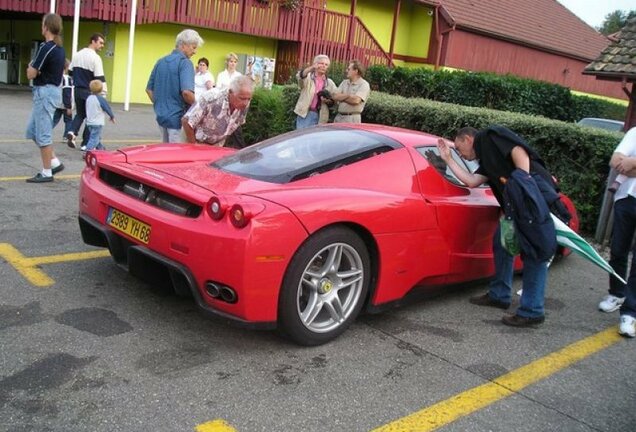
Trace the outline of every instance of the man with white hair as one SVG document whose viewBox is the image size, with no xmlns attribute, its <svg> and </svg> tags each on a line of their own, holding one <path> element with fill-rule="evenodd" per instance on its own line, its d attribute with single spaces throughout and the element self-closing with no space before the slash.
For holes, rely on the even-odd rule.
<svg viewBox="0 0 636 432">
<path fill-rule="evenodd" d="M 197 103 L 191 107 L 182 120 L 182 125 L 188 142 L 196 142 L 219 146 L 224 146 L 227 138 L 236 132 L 245 121 L 246 116 L 253 93 L 253 80 L 248 76 L 243 75 L 232 79 L 229 88 L 221 89 L 211 89 L 201 95 Z"/>
<path fill-rule="evenodd" d="M 313 64 L 298 72 L 296 76 L 300 90 L 300 95 L 294 110 L 297 115 L 296 122 L 296 129 L 304 128 L 327 122 L 329 118 L 329 109 L 327 105 L 327 98 L 323 96 L 336 91 L 335 83 L 327 77 L 327 71 L 330 65 L 330 60 L 328 56 L 320 54 L 314 58 Z"/>
<path fill-rule="evenodd" d="M 195 100 L 194 89 L 194 67 L 190 59 L 196 53 L 198 48 L 203 45 L 204 41 L 196 31 L 191 29 L 185 29 L 176 36 L 176 46 L 172 53 L 158 60 L 153 69 L 147 85 L 146 92 L 153 104 L 157 122 L 162 135 L 162 142 L 169 143 L 181 142 L 181 118 L 190 105 L 194 104 Z"/>
</svg>

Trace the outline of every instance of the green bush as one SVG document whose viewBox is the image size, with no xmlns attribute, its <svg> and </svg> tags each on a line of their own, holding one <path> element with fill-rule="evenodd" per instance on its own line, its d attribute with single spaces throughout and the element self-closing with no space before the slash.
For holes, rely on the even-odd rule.
<svg viewBox="0 0 636 432">
<path fill-rule="evenodd" d="M 498 75 L 490 73 L 478 73 L 458 71 L 438 71 L 422 68 L 389 68 L 385 66 L 376 65 L 369 68 L 366 77 L 374 90 L 409 97 L 420 97 L 433 100 L 469 106 L 489 108 L 526 114 L 539 115 L 553 119 L 572 122 L 585 117 L 597 117 L 624 120 L 626 112 L 626 106 L 584 96 L 572 95 L 568 88 L 555 84 L 522 78 L 510 75 Z"/>
<path fill-rule="evenodd" d="M 580 127 L 572 123 L 552 120 L 541 117 L 438 102 L 420 98 L 408 98 L 372 91 L 363 114 L 363 121 L 406 128 L 449 138 L 453 138 L 458 129 L 465 126 L 483 128 L 493 124 L 499 124 L 508 127 L 527 140 L 530 145 L 538 151 L 550 169 L 559 179 L 561 189 L 575 202 L 581 222 L 581 230 L 588 232 L 594 232 L 609 169 L 608 164 L 611 155 L 621 138 L 621 134 L 597 129 Z M 299 94 L 297 86 L 286 86 L 275 93 L 283 115 L 278 127 L 278 133 L 293 129 L 295 116 L 293 110 Z M 264 118 L 255 112 L 254 105 L 248 115 L 248 124 L 252 123 L 254 118 Z M 258 127 L 269 128 L 271 122 L 262 122 Z"/>
<path fill-rule="evenodd" d="M 289 126 L 286 122 L 288 118 L 288 114 L 285 106 L 281 103 L 283 88 L 279 86 L 276 86 L 270 90 L 259 88 L 255 90 L 249 109 L 248 120 L 243 127 L 243 136 L 246 143 L 252 144 L 285 132 L 289 130 Z"/>
</svg>

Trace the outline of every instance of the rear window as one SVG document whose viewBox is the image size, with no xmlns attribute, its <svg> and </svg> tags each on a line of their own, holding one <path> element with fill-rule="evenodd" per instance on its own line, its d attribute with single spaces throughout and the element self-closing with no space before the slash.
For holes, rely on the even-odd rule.
<svg viewBox="0 0 636 432">
<path fill-rule="evenodd" d="M 212 163 L 211 166 L 240 176 L 275 183 L 287 183 L 342 167 L 376 155 L 402 147 L 398 142 L 379 134 L 355 129 L 330 127 L 314 127 L 284 134 L 245 148 Z"/>
</svg>

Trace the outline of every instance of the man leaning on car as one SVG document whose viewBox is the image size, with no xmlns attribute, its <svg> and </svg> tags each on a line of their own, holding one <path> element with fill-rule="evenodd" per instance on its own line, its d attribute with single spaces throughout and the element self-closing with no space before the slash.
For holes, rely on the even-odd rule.
<svg viewBox="0 0 636 432">
<path fill-rule="evenodd" d="M 195 143 L 204 143 L 217 146 L 225 146 L 227 138 L 236 132 L 245 121 L 246 116 L 253 93 L 253 80 L 248 76 L 243 75 L 235 78 L 231 81 L 229 89 L 212 89 L 202 94 L 200 98 L 188 111 L 181 120 L 187 142 Z"/>
<path fill-rule="evenodd" d="M 523 263 L 523 291 L 517 311 L 511 315 L 504 315 L 502 322 L 506 325 L 520 327 L 533 326 L 544 322 L 544 297 L 549 259 L 556 251 L 556 233 L 544 191 L 551 190 L 558 199 L 551 177 L 539 155 L 520 137 L 510 130 L 501 126 L 492 126 L 479 131 L 471 127 L 464 127 L 458 131 L 454 143 L 456 149 L 464 160 L 479 160 L 479 168 L 473 174 L 453 159 L 449 142 L 440 137 L 438 141 L 440 156 L 456 176 L 467 186 L 472 188 L 488 183 L 506 216 L 513 216 Z M 499 226 L 493 235 L 493 247 L 495 275 L 486 294 L 470 298 L 470 302 L 477 305 L 508 309 L 511 303 L 514 256 L 501 244 Z M 537 204 L 524 209 L 524 203 L 531 200 Z"/>
</svg>

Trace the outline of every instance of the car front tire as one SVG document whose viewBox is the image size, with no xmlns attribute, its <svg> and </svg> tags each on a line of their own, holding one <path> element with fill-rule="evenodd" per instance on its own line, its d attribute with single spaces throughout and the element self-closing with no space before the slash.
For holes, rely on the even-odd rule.
<svg viewBox="0 0 636 432">
<path fill-rule="evenodd" d="M 310 237 L 297 251 L 291 261 L 284 278 L 279 301 L 279 328 L 285 335 L 298 344 L 309 346 L 320 345 L 332 340 L 344 332 L 356 318 L 363 306 L 369 288 L 370 272 L 370 262 L 369 253 L 363 240 L 352 231 L 344 227 L 332 227 L 319 232 Z"/>
</svg>

